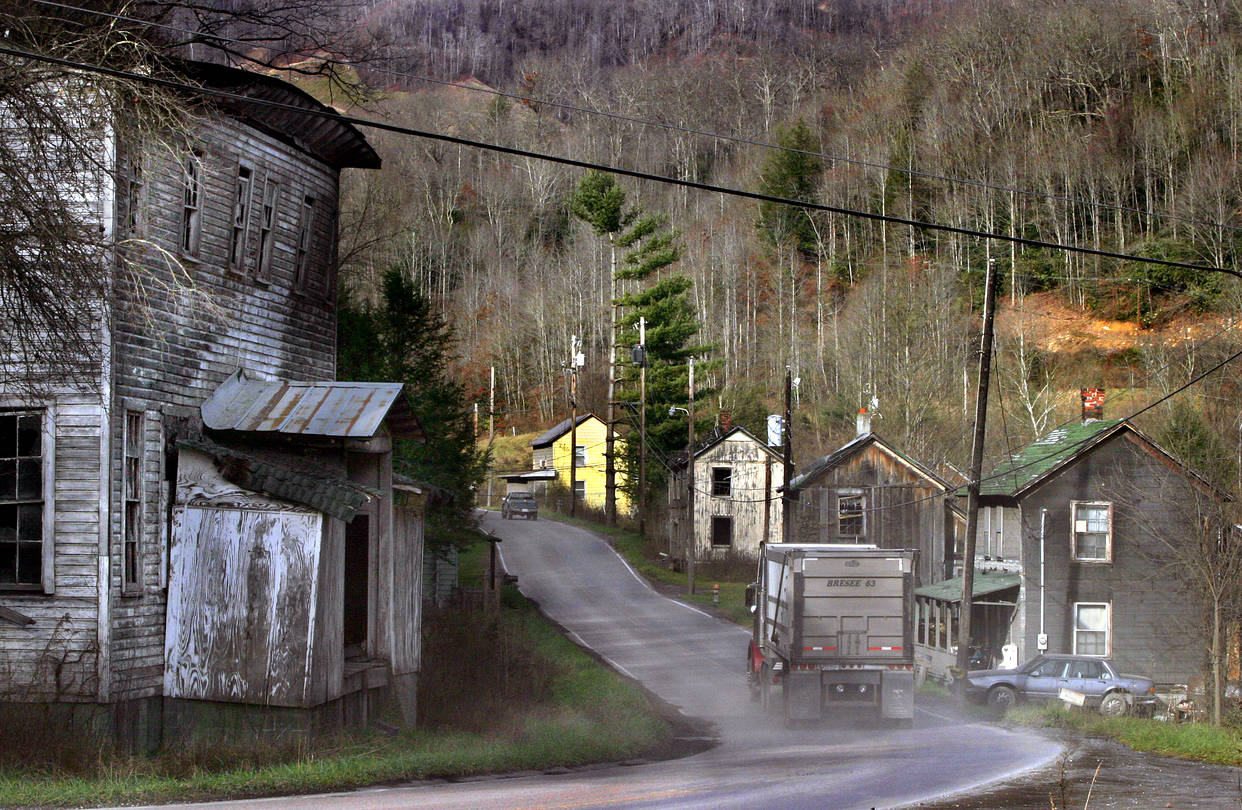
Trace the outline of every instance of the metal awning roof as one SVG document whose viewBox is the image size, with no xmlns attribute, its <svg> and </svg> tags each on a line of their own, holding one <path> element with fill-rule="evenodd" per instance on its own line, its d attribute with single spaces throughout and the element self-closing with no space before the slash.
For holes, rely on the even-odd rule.
<svg viewBox="0 0 1242 810">
<path fill-rule="evenodd" d="M 556 470 L 552 469 L 545 469 L 516 473 L 511 473 L 503 474 L 499 476 L 502 480 L 511 481 L 551 480 L 556 477 Z"/>
<path fill-rule="evenodd" d="M 975 574 L 972 590 L 973 598 L 1002 591 L 1020 586 L 1022 576 L 1016 573 L 980 571 Z M 962 577 L 957 577 L 915 589 L 916 595 L 948 602 L 960 602 L 962 595 Z"/>
<path fill-rule="evenodd" d="M 240 368 L 221 384 L 201 406 L 203 422 L 209 429 L 364 439 L 375 436 L 403 388 L 400 383 L 266 381 L 249 379 Z"/>
</svg>

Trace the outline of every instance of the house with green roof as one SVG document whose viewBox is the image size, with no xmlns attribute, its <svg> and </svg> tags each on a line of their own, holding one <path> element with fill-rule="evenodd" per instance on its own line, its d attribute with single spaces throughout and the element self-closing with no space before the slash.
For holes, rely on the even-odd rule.
<svg viewBox="0 0 1242 810">
<path fill-rule="evenodd" d="M 1026 661 L 1041 652 L 1095 655 L 1112 658 L 1123 670 L 1144 673 L 1160 682 L 1185 683 L 1199 677 L 1205 642 L 1200 631 L 1201 609 L 1178 567 L 1170 542 L 1189 541 L 1198 530 L 1186 504 L 1225 496 L 1124 419 L 1099 419 L 1086 407 L 1082 423 L 1061 426 L 1015 453 L 981 479 L 976 562 L 976 609 L 993 609 L 992 621 L 973 624 L 980 629 L 974 640 L 986 661 Z M 921 616 L 919 641 L 931 639 L 957 619 L 952 612 Z M 961 597 L 920 588 L 917 592 L 922 605 L 959 602 Z M 1083 395 L 1101 397 L 1099 389 L 1087 389 Z"/>
</svg>

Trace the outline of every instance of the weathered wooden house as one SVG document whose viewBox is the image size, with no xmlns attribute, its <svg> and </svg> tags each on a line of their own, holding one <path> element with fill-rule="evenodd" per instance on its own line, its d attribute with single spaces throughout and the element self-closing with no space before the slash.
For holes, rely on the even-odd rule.
<svg viewBox="0 0 1242 810">
<path fill-rule="evenodd" d="M 682 457 L 669 479 L 669 507 L 671 554 L 680 558 L 690 546 L 687 527 L 691 527 L 695 560 L 709 560 L 736 557 L 757 559 L 761 543 L 781 541 L 784 526 L 782 501 L 779 491 L 784 481 L 783 458 L 776 448 L 770 447 L 739 426 L 716 427 L 696 446 L 691 465 Z M 692 486 L 693 522 L 687 517 L 686 498 Z M 686 479 L 687 465 L 693 478 Z"/>
<path fill-rule="evenodd" d="M 1202 515 L 1193 505 L 1226 497 L 1124 420 L 1098 419 L 1102 391 L 1084 390 L 1084 421 L 1054 430 L 986 474 L 981 482 L 978 565 L 994 567 L 998 556 L 1018 564 L 1005 577 L 1014 580 L 1010 587 L 981 597 L 1006 613 L 975 640 L 995 659 L 1001 645 L 1013 645 L 1017 660 L 1025 661 L 1041 651 L 1109 656 L 1124 670 L 1145 673 L 1162 682 L 1186 682 L 1198 676 L 1204 660 L 1203 604 L 1187 586 L 1188 579 L 1167 539 L 1193 545 Z"/>
<path fill-rule="evenodd" d="M 363 136 L 349 124 L 319 116 L 326 107 L 284 81 L 215 65 L 186 64 L 187 77 L 244 98 L 202 106 L 189 133 L 170 133 L 158 146 L 118 126 L 94 136 L 101 166 L 85 208 L 116 247 L 99 258 L 111 293 L 99 305 L 96 339 L 103 355 L 86 386 L 50 383 L 42 393 L 0 392 L 0 701 L 53 703 L 129 738 L 156 739 L 165 717 L 192 713 L 193 705 L 286 707 L 331 720 L 352 688 L 362 693 L 382 679 L 401 685 L 408 703 L 418 662 L 418 579 L 422 534 L 417 491 L 392 481 L 389 436 L 408 429 L 394 387 L 335 384 L 336 230 L 340 174 L 344 168 L 377 168 L 381 161 Z M 360 680 L 351 669 L 353 659 L 366 660 Z"/>
<path fill-rule="evenodd" d="M 951 485 L 923 464 L 905 454 L 871 431 L 866 414 L 860 414 L 856 437 L 832 453 L 811 464 L 790 482 L 791 510 L 790 542 L 806 543 L 863 543 L 885 548 L 918 548 L 917 582 L 932 583 L 945 578 L 951 570 L 954 540 L 963 517 L 955 508 Z"/>
<path fill-rule="evenodd" d="M 577 414 L 576 429 L 571 429 L 571 421 L 568 417 L 532 440 L 532 470 L 500 476 L 506 483 L 506 492 L 523 491 L 545 497 L 553 487 L 566 491 L 573 485 L 578 503 L 592 509 L 603 509 L 606 501 L 606 471 L 607 425 L 592 413 Z M 624 491 L 627 475 L 620 461 L 625 449 L 625 439 L 619 436 L 614 438 L 614 452 L 618 459 L 616 473 L 617 492 L 616 500 L 618 515 L 630 512 L 629 498 Z M 571 457 L 573 468 L 571 476 Z"/>
</svg>

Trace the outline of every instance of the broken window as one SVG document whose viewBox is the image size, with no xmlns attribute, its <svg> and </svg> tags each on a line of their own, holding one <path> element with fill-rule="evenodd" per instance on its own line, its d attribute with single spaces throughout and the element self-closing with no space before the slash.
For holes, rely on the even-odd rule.
<svg viewBox="0 0 1242 810">
<path fill-rule="evenodd" d="M 729 516 L 713 516 L 711 519 L 711 542 L 712 546 L 718 548 L 732 546 L 732 539 L 733 519 Z"/>
<path fill-rule="evenodd" d="M 123 445 L 124 449 L 122 475 L 123 505 L 122 592 L 131 595 L 140 593 L 142 585 L 142 552 L 143 452 L 143 415 L 141 411 L 128 410 L 125 414 Z"/>
<path fill-rule="evenodd" d="M 250 213 L 251 181 L 252 173 L 249 167 L 239 165 L 235 187 L 229 255 L 229 269 L 240 273 L 245 271 L 246 254 L 248 238 L 248 228 Z"/>
<path fill-rule="evenodd" d="M 258 266 L 255 279 L 266 283 L 270 278 L 272 255 L 274 248 L 275 231 L 277 220 L 279 197 L 279 184 L 269 176 L 266 180 L 264 185 L 260 218 Z"/>
<path fill-rule="evenodd" d="M 725 497 L 731 497 L 732 493 L 732 471 L 731 467 L 712 467 L 712 471 L 711 493 L 714 496 Z"/>
<path fill-rule="evenodd" d="M 202 172 L 201 165 L 204 153 L 196 150 L 186 156 L 183 167 L 183 201 L 181 239 L 181 250 L 184 256 L 195 258 L 199 255 L 201 236 L 201 196 Z"/>
<path fill-rule="evenodd" d="M 865 534 L 864 515 L 864 496 L 861 491 L 853 490 L 843 490 L 838 493 L 838 535 L 842 537 L 861 537 Z"/>
<path fill-rule="evenodd" d="M 1097 562 L 1111 562 L 1111 547 L 1112 505 L 1108 503 L 1092 502 L 1074 502 L 1072 506 L 1073 518 L 1073 558 L 1078 561 Z"/>
</svg>

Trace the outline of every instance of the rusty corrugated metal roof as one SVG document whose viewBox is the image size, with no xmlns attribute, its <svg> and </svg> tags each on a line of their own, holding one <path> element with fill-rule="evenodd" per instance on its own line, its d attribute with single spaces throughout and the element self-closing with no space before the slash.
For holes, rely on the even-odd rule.
<svg viewBox="0 0 1242 810">
<path fill-rule="evenodd" d="M 203 422 L 210 429 L 365 439 L 374 436 L 403 389 L 401 383 L 264 381 L 249 379 L 240 368 L 225 381 L 201 406 Z"/>
</svg>

